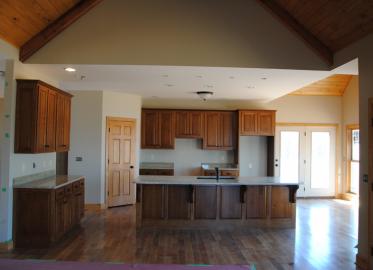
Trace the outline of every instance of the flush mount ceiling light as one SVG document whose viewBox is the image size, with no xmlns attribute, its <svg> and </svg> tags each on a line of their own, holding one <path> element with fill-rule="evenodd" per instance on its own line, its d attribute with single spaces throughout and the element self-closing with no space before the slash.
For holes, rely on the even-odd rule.
<svg viewBox="0 0 373 270">
<path fill-rule="evenodd" d="M 70 72 L 75 72 L 76 70 L 76 69 L 71 67 L 68 67 L 64 68 L 65 71 Z"/>
<path fill-rule="evenodd" d="M 195 92 L 201 99 L 205 101 L 213 95 L 214 93 L 210 91 L 198 91 L 196 92 Z"/>
</svg>

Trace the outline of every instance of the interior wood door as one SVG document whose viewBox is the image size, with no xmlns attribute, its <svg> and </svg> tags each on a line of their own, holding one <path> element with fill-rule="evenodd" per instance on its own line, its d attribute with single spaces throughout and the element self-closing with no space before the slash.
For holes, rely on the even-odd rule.
<svg viewBox="0 0 373 270">
<path fill-rule="evenodd" d="M 134 177 L 135 151 L 136 124 L 135 119 L 120 119 L 116 118 L 114 119 L 108 118 L 107 123 L 107 157 L 108 161 L 107 172 L 107 187 L 108 193 L 107 202 L 109 207 L 132 204 L 135 204 L 135 185 L 133 182 Z"/>
<path fill-rule="evenodd" d="M 48 88 L 42 85 L 38 85 L 38 110 L 37 121 L 36 152 L 41 153 L 46 151 L 46 139 L 47 131 L 46 133 L 47 127 L 47 112 L 48 106 L 47 108 L 48 102 Z"/>
</svg>

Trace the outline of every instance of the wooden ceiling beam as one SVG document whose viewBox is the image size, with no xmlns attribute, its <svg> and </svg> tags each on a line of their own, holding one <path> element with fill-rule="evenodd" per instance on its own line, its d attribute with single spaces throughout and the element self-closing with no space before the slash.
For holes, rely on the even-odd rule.
<svg viewBox="0 0 373 270">
<path fill-rule="evenodd" d="M 82 0 L 56 20 L 50 24 L 44 29 L 33 37 L 23 45 L 21 46 L 19 58 L 21 62 L 23 62 L 30 58 L 30 57 L 51 40 L 88 12 L 94 7 L 98 4 L 104 0 Z"/>
<path fill-rule="evenodd" d="M 273 0 L 257 0 L 260 4 L 279 20 L 290 30 L 294 32 L 312 49 L 330 66 L 333 64 L 333 51 L 331 50 L 315 36 L 311 33 L 302 25 L 289 13 Z"/>
</svg>

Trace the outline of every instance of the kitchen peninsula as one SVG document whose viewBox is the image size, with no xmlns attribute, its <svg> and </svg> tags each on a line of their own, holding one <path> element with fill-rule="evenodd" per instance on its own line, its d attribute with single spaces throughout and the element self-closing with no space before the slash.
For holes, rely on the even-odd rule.
<svg viewBox="0 0 373 270">
<path fill-rule="evenodd" d="M 298 188 L 298 181 L 290 181 L 276 177 L 222 177 L 218 179 L 214 177 L 172 176 L 140 176 L 134 181 L 137 185 L 137 226 L 156 224 L 189 225 L 211 223 L 216 224 L 228 221 L 245 223 L 249 224 L 253 221 L 269 225 L 273 219 L 279 220 L 287 227 L 295 227 L 295 195 Z"/>
</svg>

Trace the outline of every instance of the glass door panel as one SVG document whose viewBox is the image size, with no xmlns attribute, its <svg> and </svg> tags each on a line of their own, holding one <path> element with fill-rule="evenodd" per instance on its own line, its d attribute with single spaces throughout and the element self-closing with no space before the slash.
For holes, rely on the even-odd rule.
<svg viewBox="0 0 373 270">
<path fill-rule="evenodd" d="M 299 142 L 300 132 L 296 131 L 280 131 L 280 160 L 279 164 L 280 168 L 280 175 L 287 179 L 299 179 L 299 157 L 300 149 Z"/>
<path fill-rule="evenodd" d="M 327 189 L 330 183 L 329 178 L 330 180 L 330 136 L 329 132 L 311 132 L 311 189 Z"/>
</svg>

